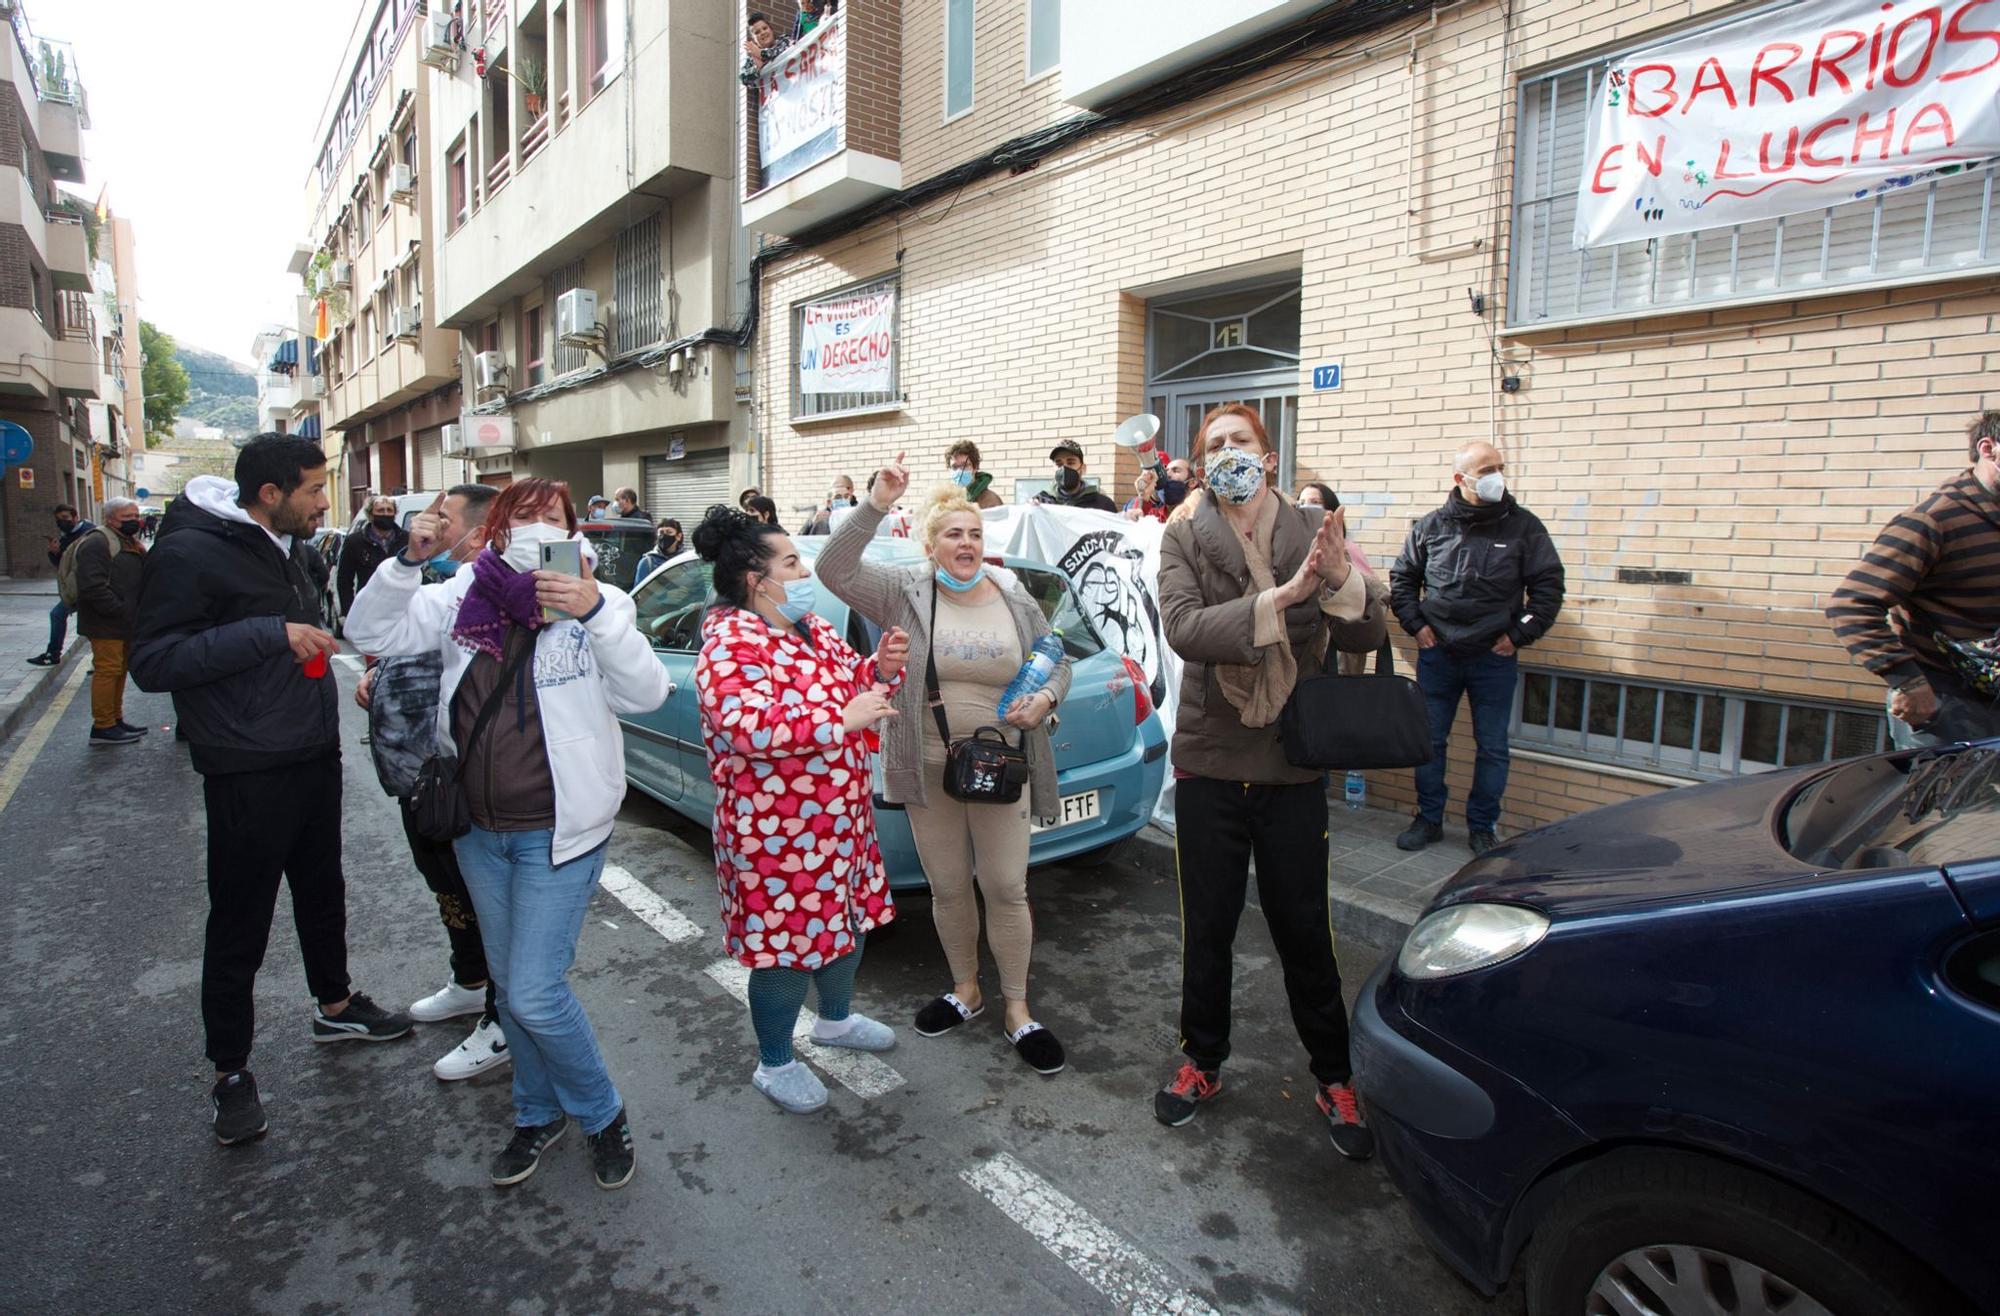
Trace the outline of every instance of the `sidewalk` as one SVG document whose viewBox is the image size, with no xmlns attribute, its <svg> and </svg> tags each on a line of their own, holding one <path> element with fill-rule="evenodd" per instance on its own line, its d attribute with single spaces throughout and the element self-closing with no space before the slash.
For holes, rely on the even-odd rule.
<svg viewBox="0 0 2000 1316">
<path fill-rule="evenodd" d="M 1445 838 L 1420 852 L 1410 853 L 1396 849 L 1395 838 L 1410 822 L 1407 814 L 1372 808 L 1349 812 L 1337 797 L 1331 806 L 1332 917 L 1337 934 L 1393 954 L 1435 894 L 1473 856 L 1464 844 L 1463 829 L 1447 828 Z M 1173 872 L 1176 864 L 1172 837 L 1149 825 L 1131 843 L 1143 852 L 1133 857 L 1157 871 Z"/>
<path fill-rule="evenodd" d="M 88 646 L 79 641 L 73 616 L 68 631 L 69 660 L 54 667 L 31 666 L 25 660 L 46 650 L 48 639 L 48 614 L 59 598 L 55 580 L 17 580 L 0 578 L 0 743 L 4 741 L 29 720 L 68 672 L 69 664 L 88 654 Z"/>
</svg>

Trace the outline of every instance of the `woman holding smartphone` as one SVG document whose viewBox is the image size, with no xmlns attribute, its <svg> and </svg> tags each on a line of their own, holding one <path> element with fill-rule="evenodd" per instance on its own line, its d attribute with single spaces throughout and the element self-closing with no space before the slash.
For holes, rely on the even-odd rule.
<svg viewBox="0 0 2000 1316">
<path fill-rule="evenodd" d="M 894 919 L 894 909 L 874 830 L 868 728 L 895 716 L 889 696 L 902 677 L 908 636 L 889 630 L 872 658 L 858 655 L 833 626 L 813 613 L 813 579 L 788 535 L 750 514 L 716 505 L 693 534 L 694 549 L 711 565 L 716 603 L 702 623 L 704 641 L 694 672 L 716 801 L 712 831 L 727 952 L 751 970 L 748 997 L 760 1057 L 751 1084 L 785 1110 L 803 1114 L 823 1107 L 828 1093 L 816 1075 L 793 1055 L 792 1036 L 809 987 L 817 990 L 819 1013 L 811 1038 L 820 1045 L 883 1052 L 896 1043 L 892 1028 L 851 1010 L 853 984 L 867 932 Z"/>
<path fill-rule="evenodd" d="M 668 678 L 635 625 L 635 608 L 625 592 L 594 580 L 567 485 L 528 477 L 496 496 L 487 518 L 487 546 L 470 566 L 439 585 L 421 585 L 421 567 L 441 540 L 436 506 L 413 519 L 408 547 L 377 570 L 347 618 L 348 635 L 363 651 L 385 656 L 437 651 L 444 661 L 437 730 L 456 750 L 473 827 L 453 846 L 478 918 L 502 1028 L 513 1058 L 514 1132 L 490 1169 L 500 1187 L 525 1180 L 573 1121 L 582 1126 L 600 1188 L 619 1189 L 634 1173 L 633 1143 L 623 1103 L 568 978 L 581 925 L 603 866 L 612 823 L 624 795 L 624 763 L 617 714 L 651 712 L 667 698 Z M 576 570 L 542 569 L 553 558 Z"/>
</svg>

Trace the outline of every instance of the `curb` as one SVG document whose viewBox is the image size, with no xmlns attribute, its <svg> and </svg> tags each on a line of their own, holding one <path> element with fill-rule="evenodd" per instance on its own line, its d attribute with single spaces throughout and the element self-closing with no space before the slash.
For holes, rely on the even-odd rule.
<svg viewBox="0 0 2000 1316">
<path fill-rule="evenodd" d="M 1409 904 L 1346 886 L 1335 878 L 1330 895 L 1331 917 L 1337 937 L 1351 939 L 1393 956 L 1423 910 Z M 1150 824 L 1127 841 L 1126 862 L 1171 873 L 1177 869 L 1177 858 L 1172 839 Z"/>
<path fill-rule="evenodd" d="M 54 666 L 36 669 L 37 674 L 24 683 L 24 693 L 0 707 L 0 746 L 9 740 L 19 728 L 36 716 L 49 701 L 67 678 L 73 666 L 89 653 L 89 645 L 82 643 L 73 643 L 62 661 Z"/>
</svg>

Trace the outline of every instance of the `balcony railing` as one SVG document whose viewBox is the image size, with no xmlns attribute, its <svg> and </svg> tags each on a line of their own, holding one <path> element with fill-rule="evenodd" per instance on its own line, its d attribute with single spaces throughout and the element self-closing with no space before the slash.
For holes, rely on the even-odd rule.
<svg viewBox="0 0 2000 1316">
<path fill-rule="evenodd" d="M 512 160 L 511 155 L 502 155 L 488 170 L 486 178 L 486 191 L 489 198 L 504 186 L 511 176 Z"/>
<path fill-rule="evenodd" d="M 507 0 L 484 0 L 483 6 L 484 18 L 484 30 L 489 37 L 500 28 L 507 16 L 508 5 Z"/>
<path fill-rule="evenodd" d="M 571 116 L 571 94 L 565 90 L 557 99 L 555 129 L 559 130 L 568 123 Z"/>
<path fill-rule="evenodd" d="M 551 135 L 551 115 L 545 113 L 528 126 L 522 137 L 520 145 L 520 157 L 524 164 L 547 145 Z"/>
</svg>

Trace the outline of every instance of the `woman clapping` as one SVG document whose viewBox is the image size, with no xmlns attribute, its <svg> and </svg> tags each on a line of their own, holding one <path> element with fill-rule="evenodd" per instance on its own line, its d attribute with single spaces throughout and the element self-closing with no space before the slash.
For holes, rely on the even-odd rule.
<svg viewBox="0 0 2000 1316">
<path fill-rule="evenodd" d="M 704 642 L 694 670 L 716 801 L 712 830 L 727 952 L 750 969 L 749 1006 L 760 1055 L 751 1083 L 783 1109 L 803 1114 L 826 1104 L 826 1087 L 793 1053 L 792 1034 L 810 986 L 817 987 L 819 1013 L 811 1038 L 820 1045 L 884 1052 L 896 1043 L 892 1028 L 850 1010 L 852 990 L 866 934 L 895 917 L 888 882 L 875 837 L 867 729 L 896 715 L 889 697 L 900 682 L 909 641 L 898 630 L 885 633 L 875 656 L 863 659 L 813 610 L 813 580 L 787 534 L 747 513 L 716 506 L 693 533 L 694 548 L 712 567 L 716 603 L 702 624 Z"/>
</svg>

